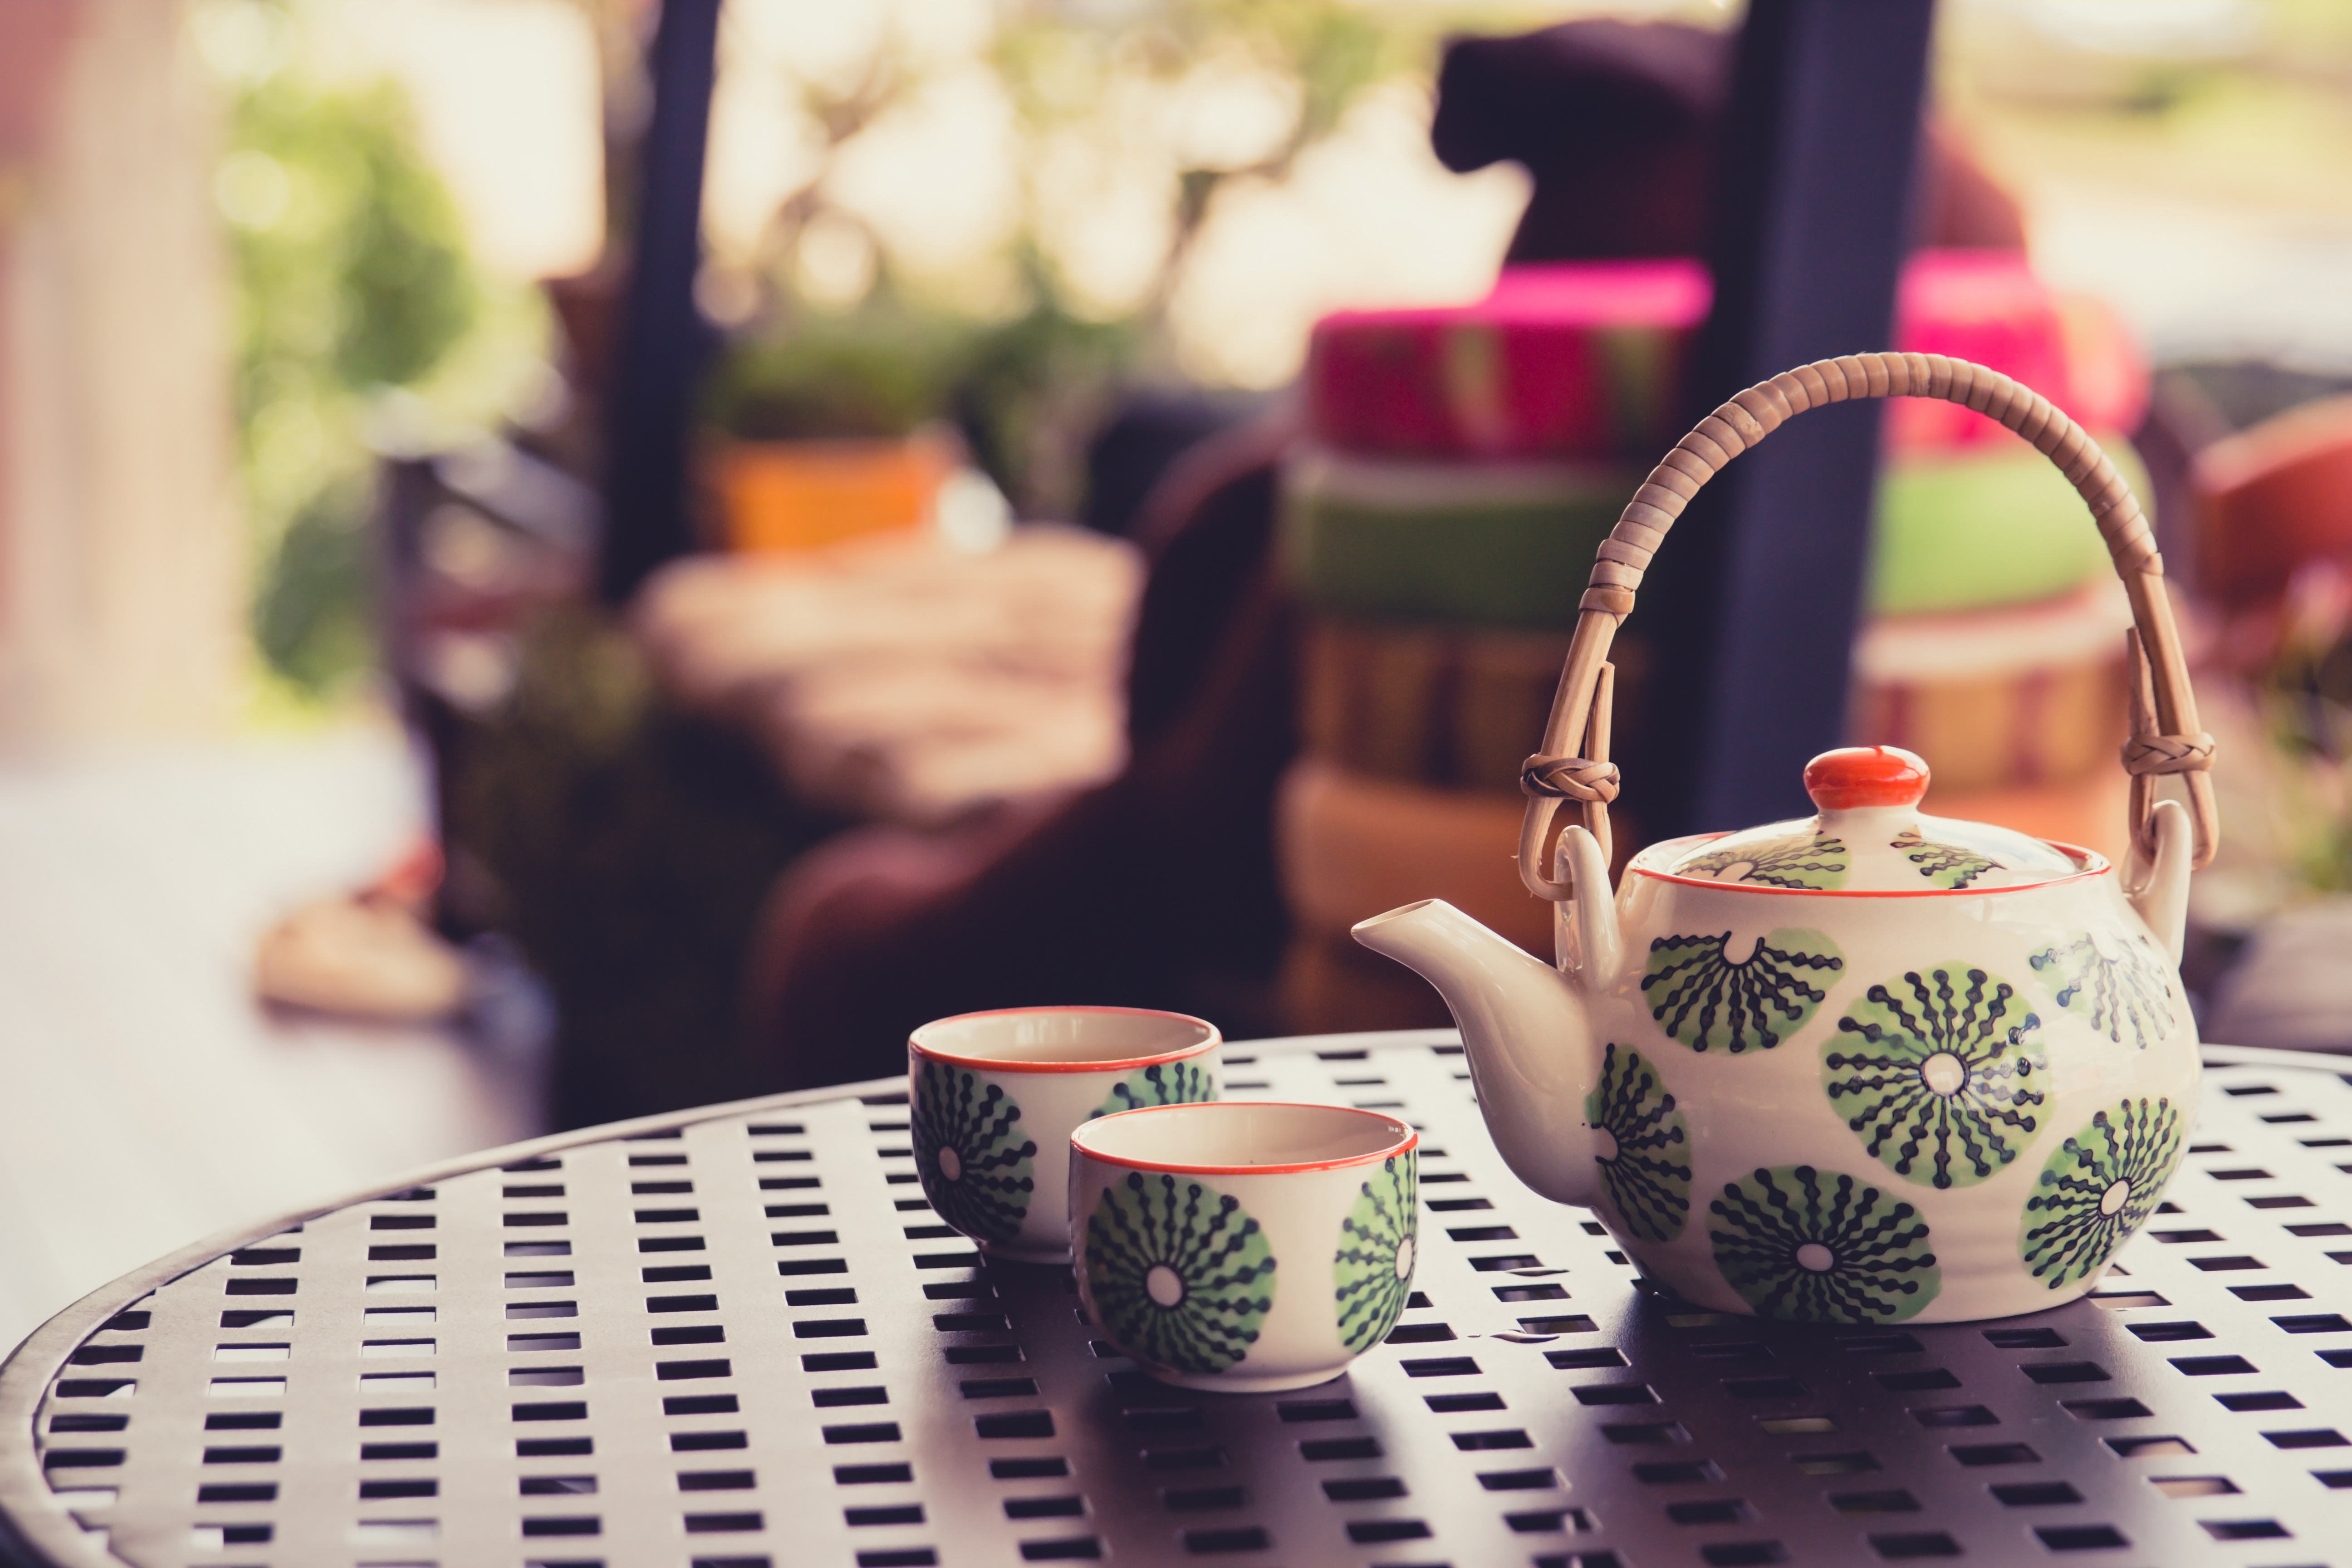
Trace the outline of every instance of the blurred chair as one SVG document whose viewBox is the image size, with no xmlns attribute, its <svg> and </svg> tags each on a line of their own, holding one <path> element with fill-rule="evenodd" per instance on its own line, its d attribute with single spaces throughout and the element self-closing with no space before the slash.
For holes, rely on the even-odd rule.
<svg viewBox="0 0 2352 1568">
<path fill-rule="evenodd" d="M 2298 568 L 2316 560 L 2352 565 L 2352 394 L 2301 404 L 2216 440 L 2195 453 L 2189 467 L 2189 486 L 2199 506 L 2195 557 L 2199 590 L 2233 611 L 2275 603 Z"/>
<path fill-rule="evenodd" d="M 634 638 L 664 693 L 683 710 L 708 718 L 753 741 L 796 798 L 856 821 L 939 828 L 1005 802 L 1089 786 L 1115 773 L 1126 756 L 1122 671 L 1142 573 L 1134 547 L 1078 528 L 1036 525 L 977 555 L 952 549 L 932 532 L 906 530 L 812 552 L 694 555 L 665 565 L 635 597 L 629 618 Z"/>
<path fill-rule="evenodd" d="M 891 826 L 851 830 L 805 857 L 775 885 L 748 971 L 749 1076 L 775 1089 L 816 1085 L 896 1071 L 910 1027 L 942 1014 L 1053 1000 L 1208 1010 L 1232 1033 L 1274 1026 L 1268 986 L 1286 931 L 1272 857 L 1269 801 L 1295 747 L 1291 617 L 1269 563 L 1276 458 L 1291 432 L 1278 414 L 1212 438 L 1179 460 L 1155 492 L 1135 533 L 1150 568 L 1138 614 L 1128 677 L 1128 765 L 1111 781 L 1058 800 L 1008 806 L 961 827 L 928 834 Z"/>
<path fill-rule="evenodd" d="M 1209 437 L 1265 413 L 1270 405 L 1264 395 L 1147 389 L 1127 393 L 1088 445 L 1086 459 L 1086 494 L 1077 521 L 1098 532 L 1125 537 L 1139 523 L 1151 493 L 1170 468 L 1189 450 Z"/>
</svg>

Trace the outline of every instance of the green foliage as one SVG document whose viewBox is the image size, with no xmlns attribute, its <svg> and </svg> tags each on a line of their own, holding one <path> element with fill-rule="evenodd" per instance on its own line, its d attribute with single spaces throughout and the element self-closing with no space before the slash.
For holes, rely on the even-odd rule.
<svg viewBox="0 0 2352 1568">
<path fill-rule="evenodd" d="M 232 232 L 236 279 L 239 408 L 249 431 L 274 403 L 306 398 L 324 416 L 349 418 L 352 400 L 379 387 L 413 384 L 431 371 L 473 324 L 478 303 L 454 204 L 438 178 L 415 150 L 403 98 L 389 83 L 355 90 L 318 89 L 282 71 L 243 93 L 234 107 L 230 148 L 220 181 Z"/>
<path fill-rule="evenodd" d="M 1079 483 L 1075 432 L 1084 427 L 1108 384 L 1134 363 L 1140 331 L 1133 321 L 1097 322 L 1077 318 L 1050 298 L 1043 298 L 1025 313 L 974 333 L 959 365 L 949 400 L 976 465 L 1031 515 L 1067 514 L 1076 509 Z"/>
<path fill-rule="evenodd" d="M 1332 133 L 1360 93 L 1428 53 L 1429 42 L 1411 26 L 1336 0 L 1163 0 L 1107 12 L 1092 27 L 1056 12 L 1006 26 L 992 51 L 993 62 L 1024 121 L 1034 132 L 1085 125 L 1123 97 L 1122 89 L 1148 81 L 1168 87 L 1211 62 L 1223 70 L 1251 70 L 1286 84 L 1297 96 L 1297 110 L 1286 134 L 1238 163 L 1175 144 L 1174 232 L 1155 283 L 1138 310 L 1139 344 L 1155 337 L 1176 277 L 1221 185 L 1243 174 L 1280 180 L 1305 149 Z M 1050 268 L 1033 268 L 1032 282 L 1053 302 L 1059 292 Z M 1099 121 L 1097 131 L 1117 134 L 1110 121 Z"/>
<path fill-rule="evenodd" d="M 1331 132 L 1358 92 L 1401 69 L 1406 58 L 1406 39 L 1398 27 L 1377 21 L 1362 8 L 1325 0 L 1225 0 L 1208 9 L 1222 25 L 1256 34 L 1254 42 L 1298 78 L 1303 101 L 1292 147 L 1301 147 Z"/>
<path fill-rule="evenodd" d="M 238 449 L 261 571 L 253 628 L 262 654 L 278 673 L 312 694 L 331 693 L 366 668 L 373 653 L 364 528 L 369 457 L 361 427 L 370 402 L 388 389 L 415 386 L 443 363 L 479 321 L 481 302 L 454 201 L 415 149 L 404 98 L 391 84 L 327 89 L 284 67 L 238 90 L 215 188 L 233 244 Z"/>
<path fill-rule="evenodd" d="M 871 301 L 866 307 L 847 317 L 813 316 L 781 336 L 738 341 L 722 359 L 707 391 L 706 416 L 732 435 L 751 440 L 903 437 L 941 411 L 946 379 L 961 346 L 956 322 Z"/>
<path fill-rule="evenodd" d="M 254 597 L 252 631 L 261 654 L 274 670 L 308 693 L 330 692 L 371 663 L 375 651 L 369 589 L 373 568 L 366 522 L 369 489 L 362 479 L 342 477 L 315 492 L 281 532 L 269 571 Z"/>
<path fill-rule="evenodd" d="M 349 154 L 358 174 L 357 194 L 341 247 L 344 300 L 334 366 L 343 385 L 355 389 L 412 384 L 429 373 L 472 323 L 477 304 L 454 206 L 438 178 L 417 159 L 397 132 L 396 99 L 382 89 L 354 102 Z"/>
<path fill-rule="evenodd" d="M 1268 163 L 1286 163 L 1297 151 L 1331 132 L 1360 89 L 1397 73 L 1427 52 L 1435 32 L 1425 16 L 1385 16 L 1338 0 L 1160 0 L 1153 4 L 1100 8 L 1092 26 L 1067 9 L 1043 10 L 1002 30 L 991 58 L 1024 118 L 1033 124 L 1068 123 L 1091 114 L 1117 77 L 1140 75 L 1167 79 L 1180 76 L 1213 50 L 1291 81 L 1299 91 L 1299 112 L 1286 143 L 1270 153 Z"/>
</svg>

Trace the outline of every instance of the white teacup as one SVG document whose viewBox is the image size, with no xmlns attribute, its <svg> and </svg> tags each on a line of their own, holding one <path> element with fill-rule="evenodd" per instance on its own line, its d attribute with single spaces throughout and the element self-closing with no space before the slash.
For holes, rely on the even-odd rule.
<svg viewBox="0 0 2352 1568">
<path fill-rule="evenodd" d="M 913 1032 L 908 1043 L 911 1142 L 924 1193 L 942 1219 L 993 1255 L 1028 1261 L 1060 1262 L 1070 1258 L 1066 1183 L 1071 1132 L 1087 1120 L 1134 1108 L 1216 1100 L 1220 1091 L 1219 1030 L 1202 1019 L 1174 1013 L 1115 1007 L 1070 1006 L 1009 1009 L 964 1015 L 928 1023 Z"/>
<path fill-rule="evenodd" d="M 1252 1393 L 1297 1388 L 1329 1380 L 1391 1330 L 1410 1294 L 1417 1237 L 1417 1131 L 1398 1119 L 1368 1110 L 1304 1104 L 1221 1102 L 1130 1110 L 1088 1121 L 1072 1132 L 1069 1208 L 1077 1288 L 1097 1330 L 1160 1380 L 1192 1388 Z"/>
</svg>

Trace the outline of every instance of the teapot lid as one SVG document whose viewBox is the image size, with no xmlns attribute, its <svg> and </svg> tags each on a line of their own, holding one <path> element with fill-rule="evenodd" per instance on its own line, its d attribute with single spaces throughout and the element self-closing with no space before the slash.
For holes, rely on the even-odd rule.
<svg viewBox="0 0 2352 1568">
<path fill-rule="evenodd" d="M 1899 747 L 1875 746 L 1833 750 L 1814 758 L 1804 770 L 1804 784 L 1818 812 L 1812 816 L 1663 845 L 1639 858 L 1650 868 L 1677 877 L 1795 890 L 1868 892 L 1977 891 L 2044 882 L 2098 864 L 2010 828 L 1926 815 L 1917 809 L 1928 788 L 1931 773 L 1924 759 Z"/>
</svg>

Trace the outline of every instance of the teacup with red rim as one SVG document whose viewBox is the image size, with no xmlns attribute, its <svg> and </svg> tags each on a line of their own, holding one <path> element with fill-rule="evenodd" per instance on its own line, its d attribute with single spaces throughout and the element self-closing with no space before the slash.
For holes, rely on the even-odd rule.
<svg viewBox="0 0 2352 1568">
<path fill-rule="evenodd" d="M 1091 1119 L 1132 1109 L 1213 1100 L 1220 1093 L 1219 1030 L 1202 1019 L 1176 1013 L 1103 1006 L 1012 1008 L 959 1016 L 923 1025 L 909 1038 L 909 1102 L 913 1152 L 925 1195 L 943 1220 L 995 1257 L 1058 1263 L 1069 1258 L 1067 1177 L 1070 1133 Z"/>
<path fill-rule="evenodd" d="M 1186 1387 L 1236 1392 L 1282 1391 L 1327 1381 L 1389 1334 L 1410 1296 L 1417 1240 L 1417 1131 L 1406 1122 L 1375 1111 L 1329 1106 L 1241 1101 L 1135 1110 L 1087 1121 L 1071 1134 L 1069 1215 L 1078 1292 L 1097 1331 L 1156 1378 Z"/>
</svg>

